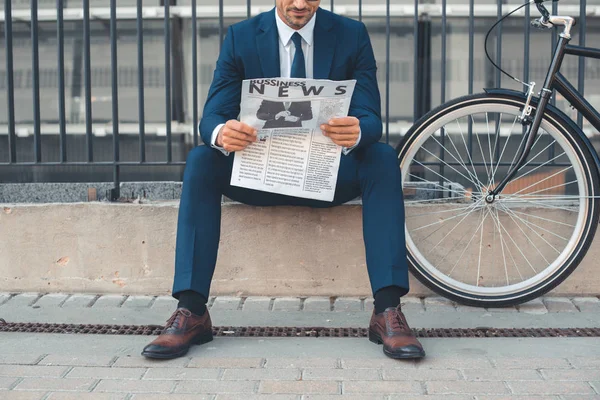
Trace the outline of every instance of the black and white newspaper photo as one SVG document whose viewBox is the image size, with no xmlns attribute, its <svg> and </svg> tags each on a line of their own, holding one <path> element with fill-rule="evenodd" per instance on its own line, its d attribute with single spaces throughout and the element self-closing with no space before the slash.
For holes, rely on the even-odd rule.
<svg viewBox="0 0 600 400">
<path fill-rule="evenodd" d="M 262 79 L 243 80 L 242 88 L 240 120 L 258 130 L 258 140 L 243 150 L 235 153 L 231 181 L 231 185 L 298 197 L 329 201 L 333 201 L 342 149 L 322 133 L 320 125 L 332 119 L 347 116 L 356 80 L 340 81 L 301 79 L 270 78 Z"/>
</svg>

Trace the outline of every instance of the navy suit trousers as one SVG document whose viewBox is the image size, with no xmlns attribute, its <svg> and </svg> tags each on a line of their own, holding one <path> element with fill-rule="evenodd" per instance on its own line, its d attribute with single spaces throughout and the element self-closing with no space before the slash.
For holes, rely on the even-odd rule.
<svg viewBox="0 0 600 400">
<path fill-rule="evenodd" d="M 180 291 L 193 290 L 208 298 L 212 278 L 214 273 L 220 236 L 221 214 L 221 199 L 223 195 L 242 203 L 258 206 L 270 206 L 283 205 L 317 207 L 322 208 L 340 205 L 361 195 L 363 206 L 363 234 L 365 245 L 367 267 L 373 294 L 380 288 L 393 285 L 402 287 L 408 292 L 409 285 L 404 232 L 404 208 L 400 172 L 395 151 L 388 144 L 375 143 L 363 148 L 358 148 L 346 155 L 342 155 L 334 200 L 330 202 L 300 198 L 231 186 L 230 180 L 234 155 L 226 156 L 219 151 L 208 146 L 199 146 L 190 151 L 185 168 L 182 193 L 178 219 L 173 296 L 177 298 Z"/>
</svg>

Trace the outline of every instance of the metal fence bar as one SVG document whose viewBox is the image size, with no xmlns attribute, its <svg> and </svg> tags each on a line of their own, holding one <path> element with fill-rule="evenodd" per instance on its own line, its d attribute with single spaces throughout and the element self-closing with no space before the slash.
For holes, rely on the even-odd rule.
<svg viewBox="0 0 600 400">
<path fill-rule="evenodd" d="M 585 46 L 586 38 L 586 0 L 581 0 L 580 4 L 579 29 L 579 46 Z M 578 90 L 583 96 L 585 88 L 585 57 L 579 57 L 578 74 Z M 577 119 L 577 123 L 579 127 L 583 127 L 583 116 L 581 112 L 578 112 Z"/>
<path fill-rule="evenodd" d="M 386 111 L 385 109 L 386 115 L 385 129 L 386 135 L 386 143 L 389 144 L 389 113 L 390 107 L 389 103 L 390 95 L 389 87 L 390 77 L 390 17 L 390 0 L 386 0 L 386 95 Z"/>
<path fill-rule="evenodd" d="M 224 7 L 223 0 L 219 0 L 219 16 L 218 14 L 219 22 L 219 50 L 221 50 L 223 41 L 224 39 Z"/>
<path fill-rule="evenodd" d="M 31 29 L 32 51 L 33 105 L 34 131 L 34 158 L 36 162 L 41 162 L 41 134 L 40 99 L 39 70 L 39 61 L 38 10 L 38 0 L 31 0 L 30 4 L 31 10 Z"/>
<path fill-rule="evenodd" d="M 500 68 L 502 67 L 502 28 L 503 24 L 501 23 L 497 26 L 496 51 L 496 59 L 495 61 Z M 499 69 L 495 69 L 496 77 L 495 81 L 496 87 L 501 87 L 502 74 Z M 502 18 L 502 4 L 503 0 L 497 0 L 497 19 Z"/>
<path fill-rule="evenodd" d="M 251 0 L 247 0 L 247 17 L 248 19 L 251 18 Z M 196 0 L 192 0 L 193 4 L 194 9 L 195 7 Z M 195 8 L 192 13 L 195 15 Z"/>
<path fill-rule="evenodd" d="M 84 75 L 85 97 L 86 142 L 87 156 L 87 161 L 91 163 L 94 159 L 93 150 L 92 114 L 91 93 L 91 48 L 90 39 L 91 35 L 89 5 L 89 0 L 83 0 L 83 27 L 84 55 Z"/>
<path fill-rule="evenodd" d="M 419 93 L 418 94 L 419 88 L 417 76 L 418 72 L 418 48 L 419 44 L 418 25 L 418 0 L 415 0 L 414 11 L 413 23 L 414 51 L 413 74 L 413 113 L 413 122 L 418 114 L 419 105 L 417 100 Z"/>
<path fill-rule="evenodd" d="M 362 0 L 358 0 L 358 18 L 362 23 Z"/>
<path fill-rule="evenodd" d="M 7 102 L 8 124 L 9 163 L 17 163 L 16 150 L 15 117 L 14 100 L 14 77 L 13 54 L 12 16 L 12 0 L 5 0 L 4 5 L 5 19 L 4 23 L 5 33 L 6 64 L 7 74 Z"/>
<path fill-rule="evenodd" d="M 192 112 L 193 118 L 193 142 L 195 148 L 199 143 L 198 134 L 199 127 L 198 120 L 198 75 L 197 70 L 198 66 L 197 61 L 197 31 L 196 6 L 197 0 L 192 0 L 192 19 L 191 23 L 192 27 L 192 98 L 193 108 Z M 250 16 L 250 0 L 248 0 L 248 19 Z"/>
<path fill-rule="evenodd" d="M 170 17 L 170 0 L 164 0 L 164 24 L 165 46 L 165 109 L 166 139 L 166 158 L 169 163 L 172 159 L 172 149 L 171 126 L 171 106 L 172 108 L 171 99 L 171 40 Z"/>
<path fill-rule="evenodd" d="M 446 73 L 447 51 L 447 0 L 442 0 L 441 41 L 441 76 L 440 103 L 444 103 L 446 100 Z M 443 179 L 445 167 L 444 163 L 445 161 L 445 130 L 443 126 L 440 131 L 440 144 L 441 142 L 439 158 L 442 162 L 440 165 L 440 176 L 439 185 L 443 188 Z"/>
<path fill-rule="evenodd" d="M 557 44 L 558 32 L 558 28 L 554 26 L 551 41 L 551 51 L 553 52 L 555 49 Z M 552 2 L 552 14 L 557 16 L 558 12 L 558 3 L 559 2 L 556 1 Z M 551 97 L 551 103 L 552 105 L 556 105 L 556 96 L 554 93 Z"/>
<path fill-rule="evenodd" d="M 56 0 L 57 10 L 57 32 L 58 54 L 58 82 L 59 96 L 58 100 L 59 110 L 59 120 L 60 140 L 59 144 L 60 148 L 60 160 L 63 162 L 67 161 L 66 142 L 67 137 L 66 136 L 65 85 L 65 75 L 64 52 L 64 32 L 63 9 L 63 0 Z"/>
<path fill-rule="evenodd" d="M 146 161 L 145 144 L 145 112 L 144 89 L 144 63 L 143 40 L 143 23 L 142 4 L 142 0 L 137 0 L 137 14 L 136 18 L 137 38 L 137 56 L 138 78 L 138 104 L 139 126 L 139 157 L 141 162 Z"/>
<path fill-rule="evenodd" d="M 469 5 L 469 54 L 468 77 L 468 94 L 473 94 L 474 64 L 474 0 L 470 0 Z M 468 149 L 469 159 L 471 159 L 472 150 L 473 144 L 473 138 L 472 125 L 471 121 L 468 121 Z"/>
<path fill-rule="evenodd" d="M 117 37 L 116 0 L 110 0 L 111 13 L 110 18 L 110 39 L 112 86 L 112 116 L 113 138 L 113 160 L 115 163 L 113 167 L 113 177 L 114 187 L 111 191 L 111 200 L 117 200 L 120 196 L 120 180 L 119 171 L 120 167 L 117 162 L 120 160 L 119 147 L 119 124 L 118 101 L 118 80 L 117 47 Z"/>
</svg>

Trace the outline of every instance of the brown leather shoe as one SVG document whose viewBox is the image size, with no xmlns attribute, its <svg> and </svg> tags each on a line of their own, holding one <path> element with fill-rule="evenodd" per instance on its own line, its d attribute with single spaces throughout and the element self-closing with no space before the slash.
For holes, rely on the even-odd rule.
<svg viewBox="0 0 600 400">
<path fill-rule="evenodd" d="M 158 337 L 144 348 L 141 354 L 149 358 L 168 359 L 180 357 L 186 354 L 193 344 L 203 344 L 213 340 L 211 320 L 207 309 L 204 315 L 200 316 L 194 314 L 184 308 L 178 308 L 167 321 L 164 329 Z"/>
<path fill-rule="evenodd" d="M 399 305 L 397 308 L 390 307 L 380 314 L 373 313 L 370 323 L 369 330 L 369 340 L 377 344 L 383 344 L 383 351 L 388 357 L 399 359 L 406 359 L 421 358 L 426 356 L 422 346 L 412 332 Z"/>
</svg>

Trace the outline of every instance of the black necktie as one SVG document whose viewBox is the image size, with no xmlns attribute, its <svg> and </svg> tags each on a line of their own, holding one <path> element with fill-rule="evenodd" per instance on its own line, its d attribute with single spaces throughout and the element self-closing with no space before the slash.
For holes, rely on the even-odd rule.
<svg viewBox="0 0 600 400">
<path fill-rule="evenodd" d="M 304 54 L 302 50 L 302 38 L 298 32 L 295 32 L 291 38 L 295 46 L 295 53 L 291 68 L 291 78 L 306 78 L 305 65 L 305 61 Z"/>
</svg>

